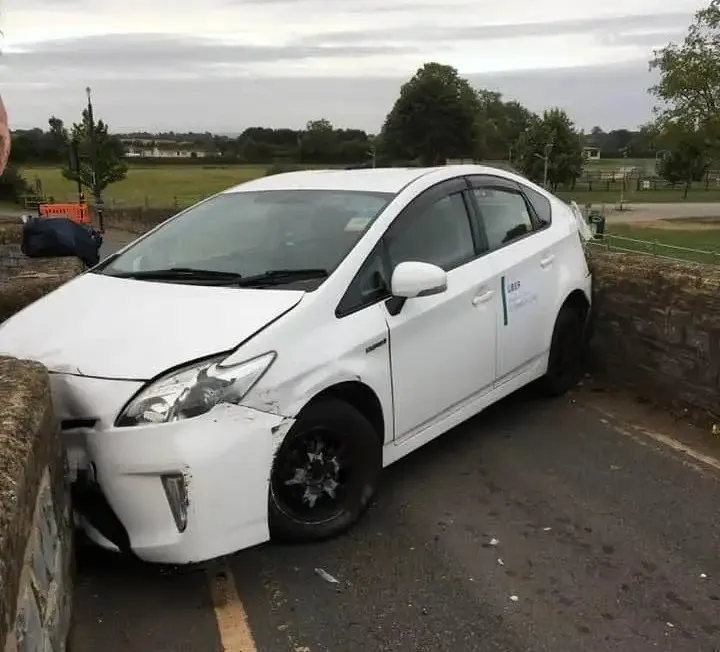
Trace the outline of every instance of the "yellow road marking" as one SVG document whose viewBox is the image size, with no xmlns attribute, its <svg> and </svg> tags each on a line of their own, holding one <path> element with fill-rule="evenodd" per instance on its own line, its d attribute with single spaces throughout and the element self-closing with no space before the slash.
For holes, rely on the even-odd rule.
<svg viewBox="0 0 720 652">
<path fill-rule="evenodd" d="M 233 573 L 226 564 L 222 564 L 209 576 L 210 592 L 221 641 L 224 652 L 257 652 L 256 645 L 250 628 L 245 610 L 236 588 Z"/>
<path fill-rule="evenodd" d="M 690 446 L 667 435 L 653 430 L 636 426 L 631 426 L 633 432 L 620 427 L 616 424 L 611 424 L 616 431 L 631 438 L 640 443 L 645 443 L 641 441 L 640 437 L 644 437 L 649 438 L 662 445 L 670 449 L 702 464 L 716 471 L 720 471 L 720 460 L 708 454 L 703 453 Z M 617 421 L 618 417 L 613 413 L 600 407 L 594 406 L 591 408 L 612 420 Z M 701 471 L 706 469 L 690 462 L 686 461 L 687 464 Z"/>
</svg>

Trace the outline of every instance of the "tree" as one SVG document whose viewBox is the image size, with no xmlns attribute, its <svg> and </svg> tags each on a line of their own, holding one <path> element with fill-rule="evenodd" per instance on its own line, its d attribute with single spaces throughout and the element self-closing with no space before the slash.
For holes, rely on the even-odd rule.
<svg viewBox="0 0 720 652">
<path fill-rule="evenodd" d="M 12 164 L 8 164 L 0 176 L 0 200 L 19 204 L 24 196 L 30 194 L 32 190 L 18 168 Z"/>
<path fill-rule="evenodd" d="M 508 158 L 512 161 L 519 139 L 531 123 L 533 114 L 517 101 L 504 102 L 499 92 L 482 89 L 477 92 L 479 108 L 479 128 L 478 157 L 487 160 L 504 160 Z"/>
<path fill-rule="evenodd" d="M 63 121 L 55 116 L 51 116 L 48 122 L 50 128 L 46 137 L 48 152 L 52 160 L 56 160 L 61 161 L 66 160 L 68 149 L 68 134 Z"/>
<path fill-rule="evenodd" d="M 705 135 L 701 132 L 688 130 L 683 122 L 678 121 L 667 123 L 657 137 L 658 145 L 665 148 L 665 153 L 660 162 L 659 173 L 662 178 L 674 185 L 684 183 L 684 198 L 686 198 L 693 182 L 702 180 L 710 165 Z"/>
<path fill-rule="evenodd" d="M 402 86 L 399 97 L 387 117 L 382 129 L 382 142 L 385 149 L 383 155 L 396 160 L 417 160 L 424 165 L 441 165 L 449 158 L 475 157 L 479 141 L 479 105 L 476 93 L 467 80 L 460 77 L 454 67 L 432 62 L 424 64 L 409 81 Z"/>
<path fill-rule="evenodd" d="M 555 191 L 559 185 L 572 183 L 581 174 L 584 162 L 582 153 L 583 139 L 564 110 L 556 108 L 543 112 L 542 117 L 534 117 L 519 142 L 516 163 L 527 177 L 540 184 L 544 180 L 547 156 L 547 181 L 550 188 Z"/>
<path fill-rule="evenodd" d="M 680 133 L 702 135 L 709 150 L 716 156 L 720 148 L 720 0 L 712 0 L 707 7 L 697 12 L 682 44 L 671 43 L 655 53 L 649 67 L 660 72 L 660 81 L 649 90 L 660 103 L 655 109 L 661 125 L 679 124 Z"/>
<path fill-rule="evenodd" d="M 124 179 L 127 174 L 127 166 L 124 160 L 124 147 L 119 138 L 109 134 L 108 125 L 101 120 L 94 123 L 92 143 L 90 137 L 90 116 L 87 108 L 82 112 L 82 119 L 80 123 L 74 123 L 70 131 L 70 140 L 78 142 L 79 164 L 79 173 L 71 169 L 69 165 L 64 168 L 62 173 L 65 178 L 79 183 L 84 187 L 92 191 L 97 201 L 101 197 L 101 193 L 111 184 Z M 95 164 L 93 169 L 93 159 Z"/>
<path fill-rule="evenodd" d="M 312 163 L 326 163 L 331 162 L 336 159 L 339 148 L 338 143 L 333 125 L 327 119 L 321 119 L 308 122 L 305 130 L 300 137 L 300 156 L 302 161 L 306 161 Z"/>
</svg>

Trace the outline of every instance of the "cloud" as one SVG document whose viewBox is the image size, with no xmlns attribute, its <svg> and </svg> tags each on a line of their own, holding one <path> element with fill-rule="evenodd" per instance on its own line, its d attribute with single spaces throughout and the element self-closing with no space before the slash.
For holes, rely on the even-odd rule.
<svg viewBox="0 0 720 652">
<path fill-rule="evenodd" d="M 440 61 L 454 66 L 477 86 L 496 89 L 538 111 L 552 105 L 566 107 L 580 126 L 634 126 L 649 119 L 652 101 L 645 90 L 653 81 L 646 66 L 654 48 L 682 37 L 700 0 L 624 0 L 620 16 L 617 7 L 594 0 L 515 0 L 505 3 L 479 3 L 471 0 L 298 0 L 124 0 L 19 0 L 7 17 L 8 46 L 0 60 L 0 87 L 14 123 L 22 127 L 43 124 L 52 112 L 68 120 L 76 119 L 84 101 L 84 86 L 92 86 L 100 114 L 116 129 L 182 129 L 238 131 L 252 125 L 301 126 L 308 120 L 324 116 L 341 125 L 377 130 L 403 84 L 424 61 Z"/>
<path fill-rule="evenodd" d="M 7 53 L 2 63 L 7 73 L 55 71 L 62 69 L 102 70 L 108 73 L 115 70 L 134 71 L 138 69 L 158 72 L 162 77 L 167 69 L 187 72 L 211 66 L 238 65 L 271 62 L 296 61 L 316 58 L 363 57 L 403 52 L 415 53 L 418 49 L 407 44 L 400 48 L 380 45 L 338 44 L 327 46 L 307 44 L 289 44 L 284 46 L 232 44 L 209 38 L 177 36 L 165 34 L 112 34 L 110 35 L 48 41 L 27 45 L 21 50 Z"/>
<path fill-rule="evenodd" d="M 325 117 L 338 126 L 350 126 L 377 132 L 398 95 L 404 77 L 282 77 L 268 78 L 248 77 L 225 80 L 208 76 L 200 77 L 153 79 L 133 78 L 111 80 L 99 76 L 77 78 L 73 84 L 63 80 L 47 81 L 48 86 L 8 85 L 3 90 L 12 123 L 18 127 L 45 125 L 50 114 L 55 114 L 68 121 L 77 120 L 85 101 L 84 87 L 91 84 L 98 116 L 106 120 L 113 130 L 180 130 L 238 132 L 250 126 L 301 127 L 309 120 Z M 633 128 L 649 120 L 653 100 L 645 91 L 654 81 L 645 63 L 467 76 L 474 86 L 499 90 L 508 99 L 518 99 L 532 110 L 540 111 L 551 106 L 565 107 L 578 126 L 588 129 L 597 124 L 608 129 L 618 127 Z"/>
<path fill-rule="evenodd" d="M 626 37 L 627 42 L 633 43 L 635 36 L 640 44 L 648 33 L 670 34 L 674 37 L 685 32 L 685 26 L 693 16 L 687 13 L 660 13 L 652 15 L 643 14 L 540 22 L 486 24 L 482 25 L 435 26 L 385 28 L 373 30 L 347 30 L 309 36 L 301 42 L 328 44 L 378 42 L 426 42 L 430 40 L 452 42 L 459 40 L 502 40 L 529 37 L 558 36 L 570 34 L 588 34 L 606 37 L 613 35 L 621 35 Z"/>
</svg>

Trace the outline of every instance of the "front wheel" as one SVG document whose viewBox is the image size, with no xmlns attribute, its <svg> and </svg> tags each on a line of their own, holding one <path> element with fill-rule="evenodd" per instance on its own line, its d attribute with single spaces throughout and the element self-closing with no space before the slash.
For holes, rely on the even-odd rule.
<svg viewBox="0 0 720 652">
<path fill-rule="evenodd" d="M 549 354 L 548 368 L 546 373 L 539 381 L 539 387 L 544 394 L 551 396 L 561 396 L 578 384 L 582 376 L 582 366 L 586 341 L 585 334 L 585 320 L 583 315 L 576 307 L 569 305 L 564 305 L 558 315 L 554 329 Z"/>
<path fill-rule="evenodd" d="M 340 534 L 357 521 L 367 508 L 376 488 L 377 481 L 382 465 L 382 447 L 380 438 L 368 420 L 357 410 L 346 402 L 335 399 L 322 399 L 304 409 L 277 451 L 271 474 L 269 502 L 269 524 L 271 538 L 276 540 L 311 541 L 326 539 Z"/>
</svg>

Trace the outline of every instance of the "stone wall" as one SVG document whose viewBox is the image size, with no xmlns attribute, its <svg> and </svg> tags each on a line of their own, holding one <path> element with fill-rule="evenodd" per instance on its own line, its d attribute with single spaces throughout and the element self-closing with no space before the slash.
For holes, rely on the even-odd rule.
<svg viewBox="0 0 720 652">
<path fill-rule="evenodd" d="M 23 270 L 28 260 L 23 254 L 19 245 L 11 244 L 0 244 L 0 279 L 15 275 Z"/>
<path fill-rule="evenodd" d="M 65 462 L 51 401 L 48 374 L 42 366 L 36 363 L 0 357 L 0 396 L 3 400 L 0 415 L 0 579 L 0 650 L 7 652 L 59 652 L 64 649 L 70 626 L 72 586 L 73 528 Z"/>
<path fill-rule="evenodd" d="M 103 214 L 104 225 L 105 229 L 112 229 L 135 234 L 142 234 L 146 232 L 180 211 L 180 209 L 174 208 L 139 208 L 106 208 Z"/>
<path fill-rule="evenodd" d="M 717 423 L 720 418 L 720 267 L 675 262 L 645 255 L 594 251 L 591 257 L 596 282 L 595 315 L 595 332 L 593 340 L 593 363 L 608 381 L 627 387 L 643 398 L 659 404 L 672 406 L 705 422 Z"/>
<path fill-rule="evenodd" d="M 65 649 L 71 613 L 73 541 L 73 529 L 64 453 L 61 449 L 58 427 L 51 405 L 48 373 L 37 363 L 0 357 L 0 652 L 58 652 Z M 83 266 L 78 260 L 70 258 L 32 260 L 18 257 L 21 225 L 0 223 L 0 322 L 82 271 Z"/>
</svg>

